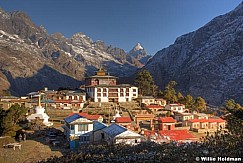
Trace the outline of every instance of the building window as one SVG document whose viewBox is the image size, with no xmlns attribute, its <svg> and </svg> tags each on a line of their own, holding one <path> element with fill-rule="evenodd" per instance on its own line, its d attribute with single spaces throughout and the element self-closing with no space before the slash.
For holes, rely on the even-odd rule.
<svg viewBox="0 0 243 163">
<path fill-rule="evenodd" d="M 104 139 L 105 137 L 104 133 L 101 133 L 101 138 Z"/>
<path fill-rule="evenodd" d="M 133 89 L 133 92 L 136 92 L 136 89 Z"/>
<path fill-rule="evenodd" d="M 97 97 L 101 97 L 101 93 L 97 93 Z"/>
<path fill-rule="evenodd" d="M 88 131 L 88 125 L 86 124 L 82 124 L 78 125 L 78 131 Z"/>
<path fill-rule="evenodd" d="M 103 97 L 107 97 L 107 93 L 105 91 L 103 94 Z"/>
<path fill-rule="evenodd" d="M 80 141 L 83 142 L 89 142 L 90 140 L 90 139 L 89 135 L 81 135 L 80 137 Z"/>
<path fill-rule="evenodd" d="M 74 125 L 70 125 L 70 130 L 74 130 Z"/>
<path fill-rule="evenodd" d="M 97 92 L 101 92 L 101 88 L 97 88 Z"/>
</svg>

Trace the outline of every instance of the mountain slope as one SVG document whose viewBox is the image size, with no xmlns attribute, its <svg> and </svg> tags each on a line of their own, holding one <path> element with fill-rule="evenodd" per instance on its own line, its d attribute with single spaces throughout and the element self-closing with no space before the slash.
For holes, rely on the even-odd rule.
<svg viewBox="0 0 243 163">
<path fill-rule="evenodd" d="M 144 65 L 145 65 L 152 56 L 147 53 L 145 49 L 144 49 L 140 43 L 138 43 L 132 48 L 134 49 L 130 50 L 128 54 L 136 59 Z"/>
<path fill-rule="evenodd" d="M 44 87 L 48 87 L 51 89 L 56 89 L 59 87 L 68 87 L 75 88 L 80 86 L 85 75 L 93 74 L 99 67 L 105 67 L 112 75 L 116 75 L 121 77 L 128 76 L 136 71 L 142 64 L 134 58 L 130 60 L 130 56 L 123 50 L 119 48 L 105 45 L 105 43 L 101 41 L 94 41 L 84 34 L 80 32 L 75 34 L 70 38 L 66 38 L 60 33 L 56 33 L 49 35 L 43 26 L 37 27 L 31 20 L 28 15 L 20 11 L 15 11 L 10 13 L 0 10 L 0 83 L 0 89 L 10 89 L 14 95 L 23 95 L 31 91 L 35 91 Z"/>
<path fill-rule="evenodd" d="M 195 96 L 203 96 L 209 103 L 219 105 L 226 99 L 233 98 L 242 104 L 243 98 L 243 21 L 243 4 L 240 4 L 236 9 L 224 15 L 215 18 L 207 24 L 194 32 L 189 33 L 177 38 L 174 44 L 157 52 L 155 56 L 149 61 L 145 68 L 149 70 L 152 74 L 160 87 L 164 87 L 170 80 L 175 80 L 179 84 L 177 88 L 185 93 L 189 93 Z"/>
</svg>

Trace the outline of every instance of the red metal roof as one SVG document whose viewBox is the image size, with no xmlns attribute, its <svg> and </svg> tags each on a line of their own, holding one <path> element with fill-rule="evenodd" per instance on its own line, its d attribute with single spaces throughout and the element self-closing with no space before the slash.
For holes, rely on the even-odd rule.
<svg viewBox="0 0 243 163">
<path fill-rule="evenodd" d="M 90 120 L 98 120 L 100 117 L 101 116 L 97 114 L 95 115 L 87 115 L 86 118 Z"/>
<path fill-rule="evenodd" d="M 98 120 L 101 115 L 96 114 L 94 115 L 90 115 L 87 113 L 82 112 L 80 113 L 76 113 L 70 112 L 72 113 L 69 113 L 68 117 L 74 114 L 79 114 L 79 115 L 84 117 L 90 120 Z"/>
<path fill-rule="evenodd" d="M 216 118 L 218 119 L 191 119 L 187 121 L 194 123 L 200 122 L 198 123 L 212 123 L 216 122 L 219 123 L 226 122 L 226 121 L 220 118 Z"/>
<path fill-rule="evenodd" d="M 118 123 L 131 123 L 131 118 L 129 117 L 116 117 L 115 122 Z"/>
<path fill-rule="evenodd" d="M 72 113 L 69 113 L 68 117 L 74 114 L 79 114 L 81 116 L 85 117 L 89 114 L 85 113 L 81 112 L 82 113 L 76 113 L 70 112 Z"/>
<path fill-rule="evenodd" d="M 147 105 L 149 106 L 145 106 L 150 109 L 151 107 L 151 109 L 154 108 L 163 108 L 163 106 L 157 105 Z"/>
<path fill-rule="evenodd" d="M 175 141 L 183 140 L 193 139 L 197 138 L 195 137 L 190 133 L 188 132 L 190 131 L 184 130 L 161 130 L 163 131 L 159 131 L 159 134 L 162 136 L 166 136 L 170 138 L 170 140 L 177 140 Z"/>
<path fill-rule="evenodd" d="M 161 117 L 159 120 L 163 123 L 175 123 L 176 121 L 171 117 Z"/>
</svg>

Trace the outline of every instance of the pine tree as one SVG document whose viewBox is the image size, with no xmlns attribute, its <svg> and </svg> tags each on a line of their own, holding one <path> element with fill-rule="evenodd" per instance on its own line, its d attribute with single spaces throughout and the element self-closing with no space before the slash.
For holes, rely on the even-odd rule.
<svg viewBox="0 0 243 163">
<path fill-rule="evenodd" d="M 168 101 L 170 102 L 168 103 L 174 103 L 178 101 L 176 94 L 176 92 L 174 88 L 174 85 L 175 87 L 177 83 L 174 81 L 170 81 L 166 87 L 164 91 L 164 98 Z"/>
<path fill-rule="evenodd" d="M 138 88 L 138 90 L 139 94 L 143 96 L 146 95 L 153 95 L 155 93 L 156 87 L 154 83 L 154 82 L 153 78 L 148 70 L 142 70 L 137 73 L 137 78 L 136 76 L 135 84 Z"/>
<path fill-rule="evenodd" d="M 185 107 L 188 109 L 192 109 L 194 105 L 195 101 L 191 95 L 187 95 L 185 98 Z"/>
<path fill-rule="evenodd" d="M 179 103 L 184 104 L 185 104 L 185 98 L 182 94 L 181 92 L 178 92 L 177 96 L 178 100 Z"/>
<path fill-rule="evenodd" d="M 201 97 L 197 97 L 196 102 L 195 100 L 194 108 L 199 111 L 202 112 L 206 110 L 206 101 Z"/>
</svg>

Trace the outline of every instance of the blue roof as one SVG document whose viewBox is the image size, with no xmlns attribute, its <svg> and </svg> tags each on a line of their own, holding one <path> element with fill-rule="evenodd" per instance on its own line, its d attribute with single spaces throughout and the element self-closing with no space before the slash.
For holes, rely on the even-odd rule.
<svg viewBox="0 0 243 163">
<path fill-rule="evenodd" d="M 97 121 L 93 121 L 93 131 L 96 131 L 104 128 L 108 126 L 103 123 Z"/>
<path fill-rule="evenodd" d="M 79 115 L 79 114 L 76 113 L 72 115 L 64 119 L 64 120 L 66 123 L 70 123 L 80 118 L 84 118 L 84 117 Z"/>
<path fill-rule="evenodd" d="M 119 125 L 115 123 L 114 123 L 109 126 L 103 129 L 102 130 L 106 133 L 112 137 L 116 137 L 115 136 L 120 134 L 124 132 L 124 131 L 128 131 L 127 130 L 126 128 Z"/>
</svg>

